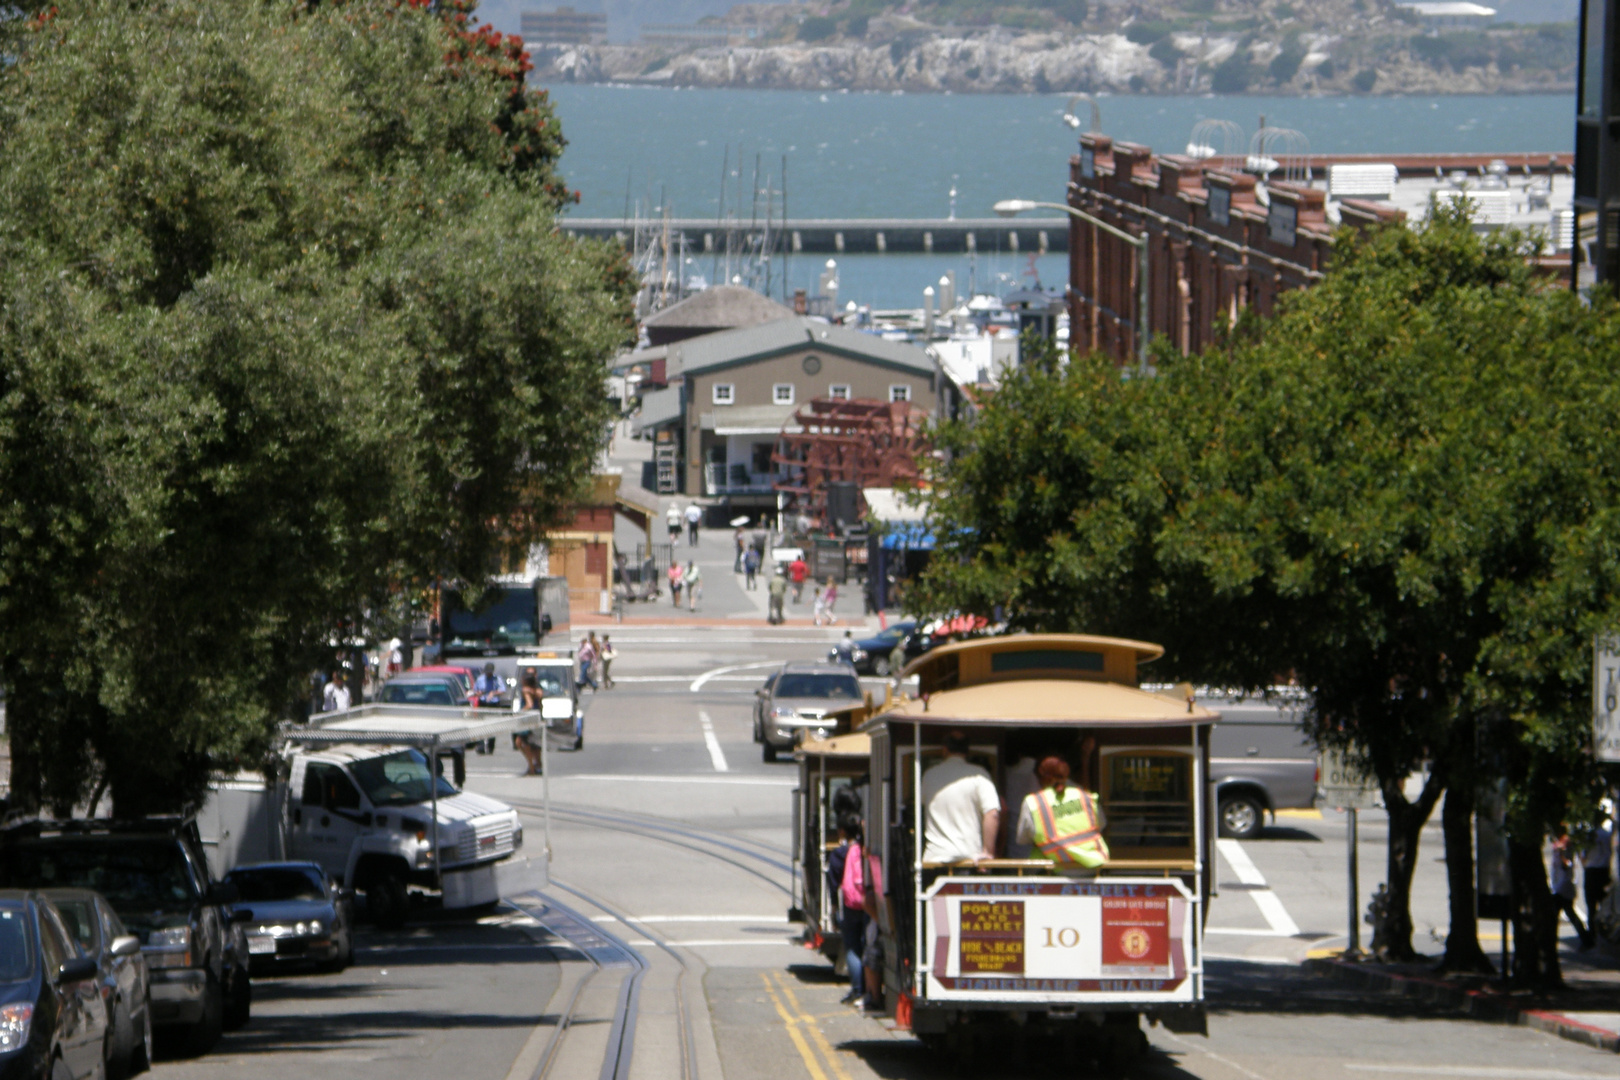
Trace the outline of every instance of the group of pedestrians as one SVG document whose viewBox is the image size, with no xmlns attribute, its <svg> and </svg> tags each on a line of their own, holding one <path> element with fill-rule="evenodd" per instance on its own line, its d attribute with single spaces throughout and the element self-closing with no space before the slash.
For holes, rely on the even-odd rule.
<svg viewBox="0 0 1620 1080">
<path fill-rule="evenodd" d="M 703 579 L 701 570 L 695 561 L 688 561 L 684 569 L 678 561 L 672 561 L 667 573 L 673 605 L 678 609 L 681 605 L 682 592 L 686 593 L 688 610 L 695 611 L 703 592 Z"/>
<path fill-rule="evenodd" d="M 1582 951 L 1595 946 L 1598 913 L 1613 884 L 1614 802 L 1606 797 L 1602 803 L 1602 820 L 1593 834 L 1590 844 L 1582 851 L 1577 850 L 1575 841 L 1565 832 L 1552 840 L 1549 864 L 1549 887 L 1561 911 L 1578 933 Z M 1586 917 L 1583 921 L 1576 909 L 1577 889 L 1577 860 L 1581 864 L 1580 891 L 1584 898 Z"/>
<path fill-rule="evenodd" d="M 595 693 L 599 688 L 598 676 L 600 676 L 600 688 L 611 689 L 614 685 L 611 675 L 611 663 L 618 655 L 611 643 L 610 635 L 604 634 L 599 643 L 595 632 L 591 630 L 576 652 L 576 660 L 579 666 L 576 682 L 580 687 L 589 686 Z"/>
<path fill-rule="evenodd" d="M 699 529 L 703 516 L 702 508 L 696 502 L 688 503 L 684 510 L 673 501 L 666 511 L 666 523 L 671 544 L 675 544 L 680 540 L 683 523 L 686 529 L 688 546 L 694 547 L 698 546 Z"/>
</svg>

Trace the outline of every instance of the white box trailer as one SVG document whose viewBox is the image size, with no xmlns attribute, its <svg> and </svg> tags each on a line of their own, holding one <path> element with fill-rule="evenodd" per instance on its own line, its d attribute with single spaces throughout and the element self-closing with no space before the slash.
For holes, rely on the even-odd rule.
<svg viewBox="0 0 1620 1080">
<path fill-rule="evenodd" d="M 309 726 L 284 725 L 276 776 L 271 780 L 247 774 L 218 780 L 198 819 L 213 871 L 220 875 L 245 861 L 314 860 L 354 891 L 365 894 L 370 915 L 385 926 L 403 921 L 409 886 L 439 891 L 447 908 L 473 907 L 545 886 L 547 878 L 550 830 L 539 856 L 522 856 L 523 829 L 515 809 L 494 799 L 455 788 L 440 775 L 444 756 L 460 757 L 468 746 L 542 726 L 539 713 L 392 705 L 371 705 L 315 717 Z"/>
</svg>

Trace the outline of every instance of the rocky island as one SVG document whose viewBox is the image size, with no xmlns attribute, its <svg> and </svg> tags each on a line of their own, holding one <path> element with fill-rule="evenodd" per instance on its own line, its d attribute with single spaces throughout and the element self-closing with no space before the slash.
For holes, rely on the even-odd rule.
<svg viewBox="0 0 1620 1080">
<path fill-rule="evenodd" d="M 1448 17 L 1424 6 L 1377 0 L 1142 0 L 1114 3 L 1073 0 L 917 0 L 899 5 L 875 0 L 846 0 L 832 4 L 747 4 L 700 23 L 690 39 L 592 45 L 527 42 L 540 81 L 645 83 L 674 86 L 924 92 L 1035 92 L 1343 94 L 1570 92 L 1575 82 L 1577 35 L 1574 23 L 1517 24 L 1485 21 L 1492 16 L 1458 10 Z"/>
</svg>

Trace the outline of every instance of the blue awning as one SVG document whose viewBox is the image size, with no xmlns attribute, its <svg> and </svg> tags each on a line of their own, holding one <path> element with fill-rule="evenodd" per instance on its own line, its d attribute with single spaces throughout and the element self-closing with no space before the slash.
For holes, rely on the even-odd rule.
<svg viewBox="0 0 1620 1080">
<path fill-rule="evenodd" d="M 894 522 L 889 524 L 886 532 L 881 541 L 881 545 L 884 549 L 891 550 L 905 549 L 910 550 L 934 550 L 936 538 L 925 522 Z"/>
</svg>

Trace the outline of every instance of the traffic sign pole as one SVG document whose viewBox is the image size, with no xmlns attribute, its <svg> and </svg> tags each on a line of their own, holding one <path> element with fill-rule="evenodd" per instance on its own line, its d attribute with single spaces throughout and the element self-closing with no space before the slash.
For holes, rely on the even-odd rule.
<svg viewBox="0 0 1620 1080">
<path fill-rule="evenodd" d="M 1353 960 L 1362 958 L 1358 914 L 1359 882 L 1358 849 L 1358 810 L 1350 807 L 1346 812 L 1348 816 L 1347 826 L 1348 898 L 1348 943 L 1343 958 Z"/>
</svg>

